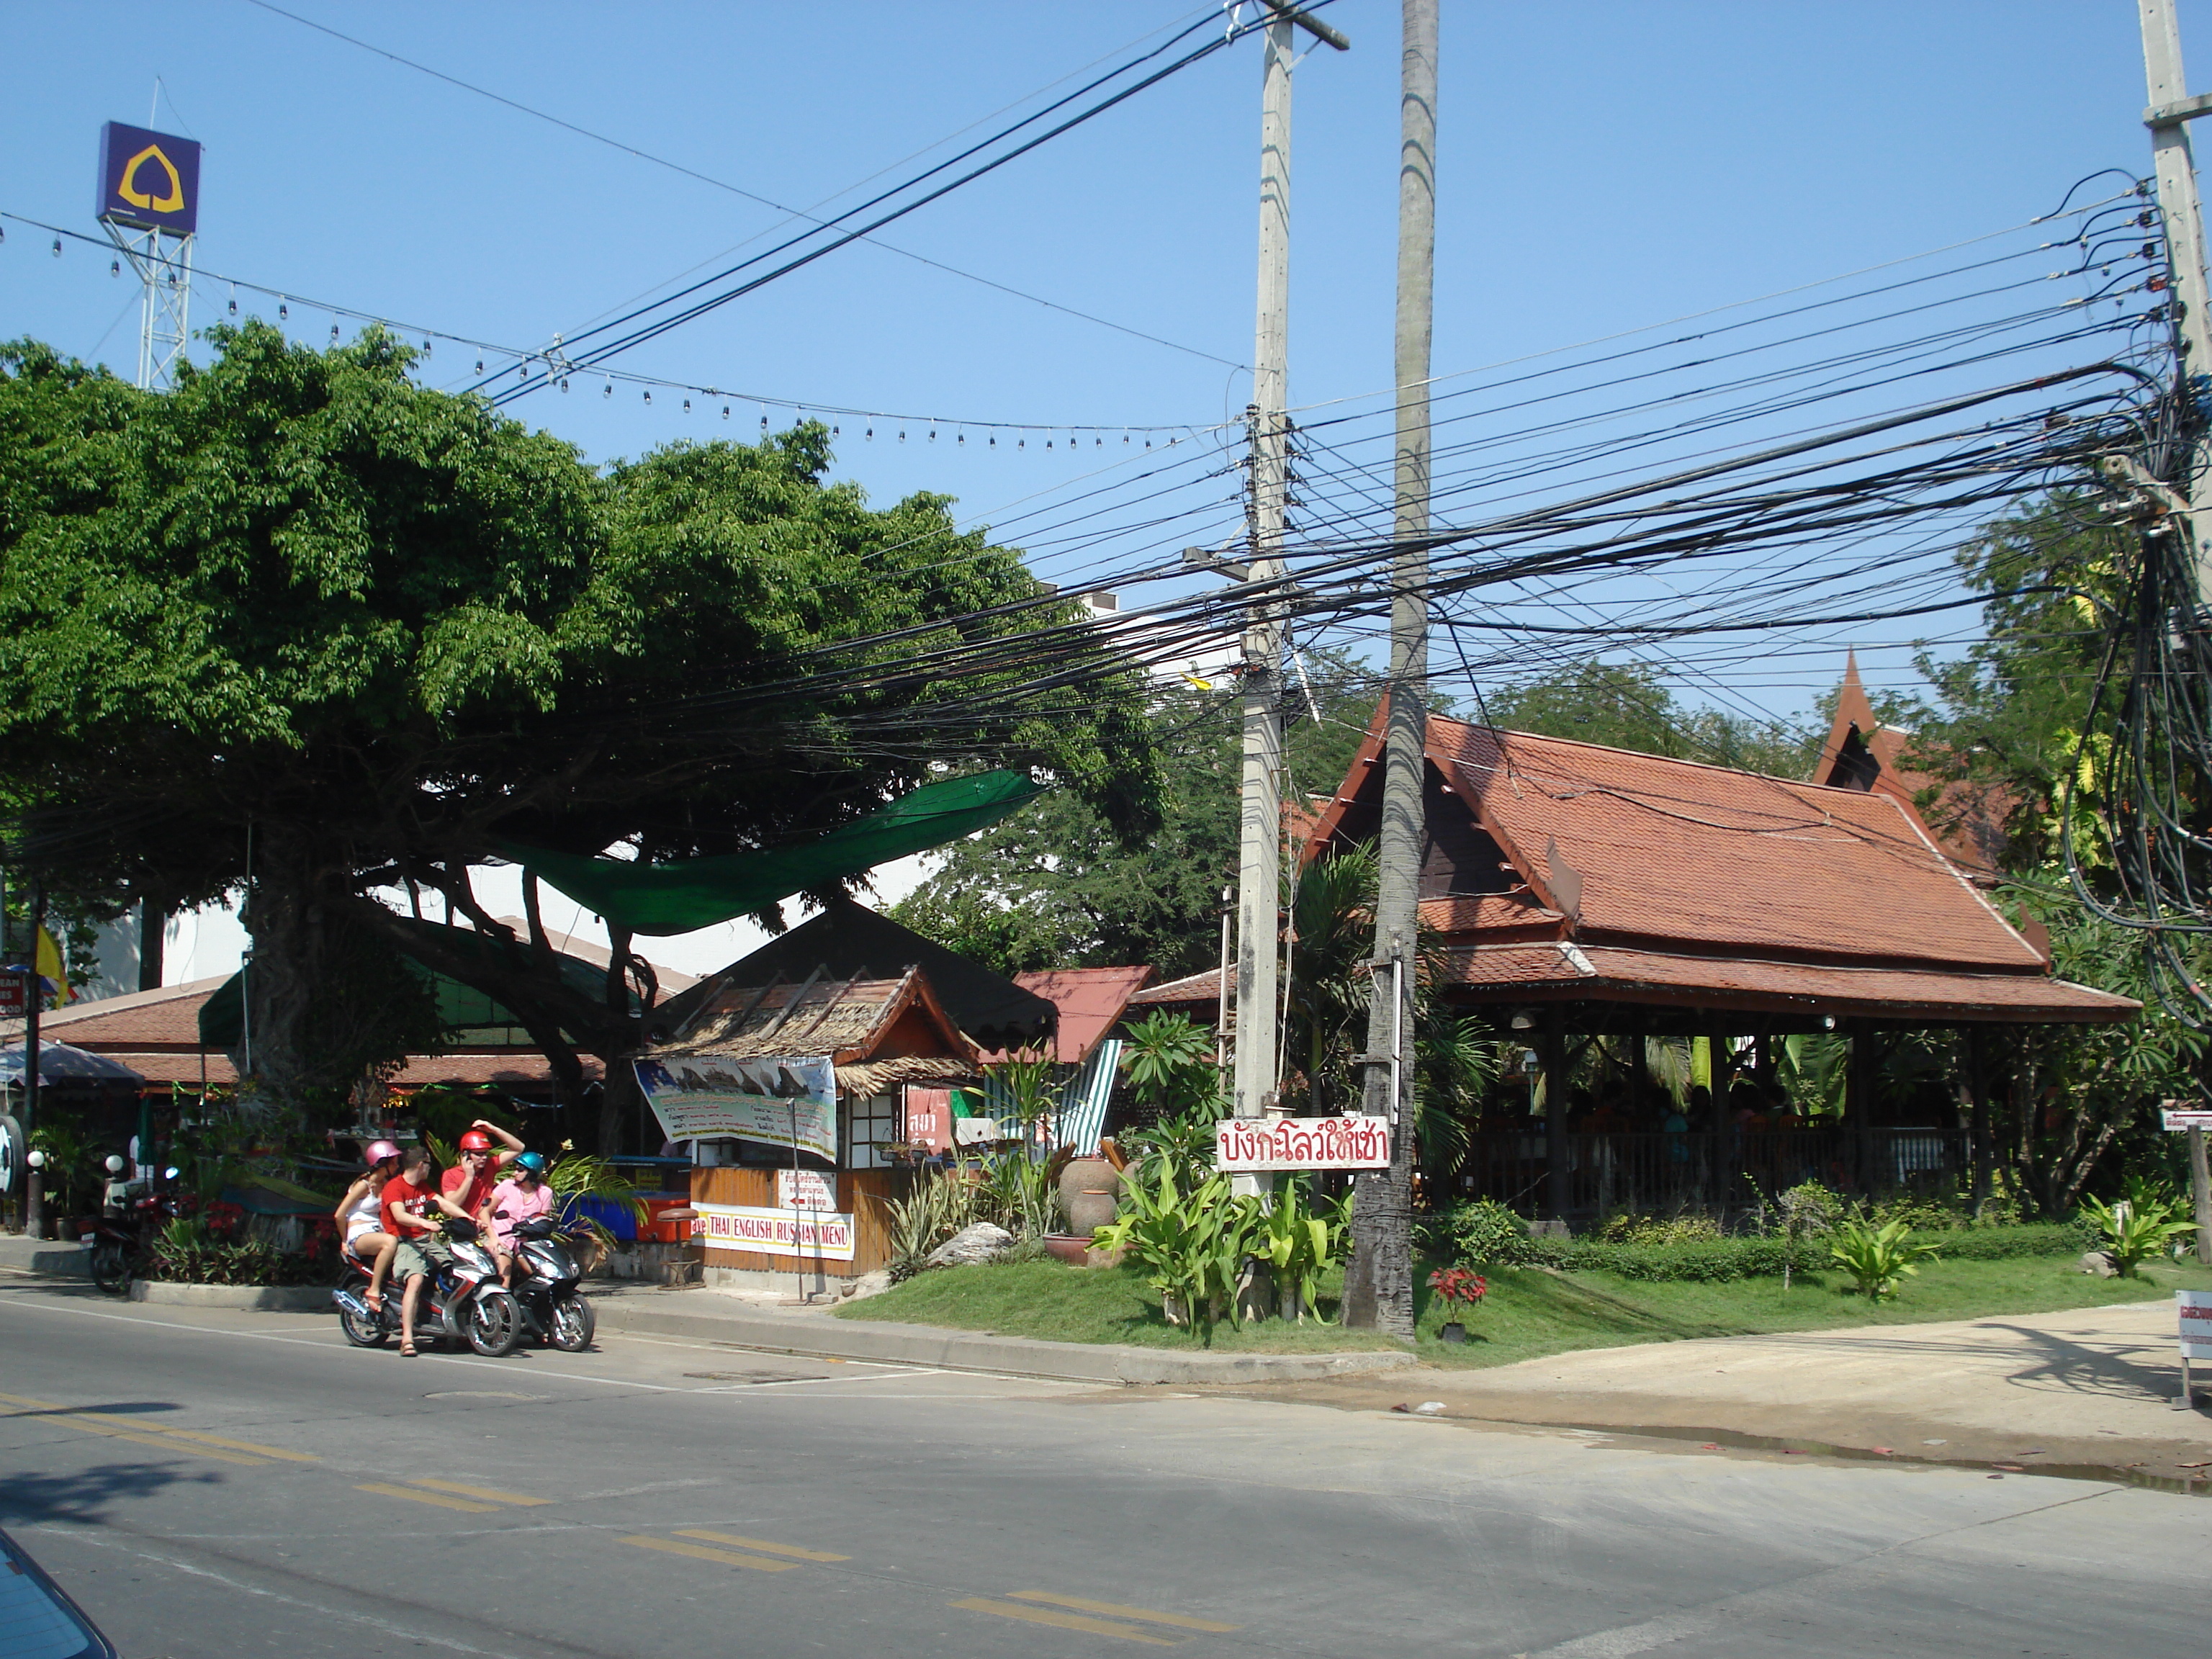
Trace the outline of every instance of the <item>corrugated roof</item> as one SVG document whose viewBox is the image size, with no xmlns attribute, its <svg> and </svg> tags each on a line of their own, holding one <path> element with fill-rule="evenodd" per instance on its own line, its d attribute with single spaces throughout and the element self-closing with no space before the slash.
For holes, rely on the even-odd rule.
<svg viewBox="0 0 2212 1659">
<path fill-rule="evenodd" d="M 1221 971 L 1211 969 L 1141 990 L 1130 997 L 1127 1006 L 1133 1009 L 1218 1003 L 1221 997 Z M 1233 966 L 1228 975 L 1228 996 L 1234 998 L 1237 975 Z"/>
</svg>

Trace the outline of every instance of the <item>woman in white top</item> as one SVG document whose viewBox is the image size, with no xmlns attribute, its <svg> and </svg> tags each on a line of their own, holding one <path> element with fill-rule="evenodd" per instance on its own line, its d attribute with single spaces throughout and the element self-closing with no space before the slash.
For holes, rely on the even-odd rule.
<svg viewBox="0 0 2212 1659">
<path fill-rule="evenodd" d="M 398 1240 L 382 1230 L 381 1195 L 386 1184 L 396 1177 L 402 1151 L 391 1140 L 376 1140 L 365 1150 L 368 1169 L 349 1188 L 333 1214 L 345 1246 L 371 1268 L 371 1285 L 364 1298 L 372 1309 L 380 1309 L 382 1288 Z"/>
</svg>

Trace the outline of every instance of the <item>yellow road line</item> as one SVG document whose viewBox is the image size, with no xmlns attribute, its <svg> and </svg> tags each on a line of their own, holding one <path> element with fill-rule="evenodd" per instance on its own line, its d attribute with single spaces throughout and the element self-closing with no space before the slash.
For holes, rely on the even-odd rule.
<svg viewBox="0 0 2212 1659">
<path fill-rule="evenodd" d="M 629 1536 L 617 1540 L 625 1544 L 763 1571 L 780 1571 L 795 1570 L 796 1563 L 769 1559 L 672 1540 L 642 1536 Z"/>
<path fill-rule="evenodd" d="M 1048 1603 L 1079 1611 L 1161 1624 L 1196 1632 L 1229 1633 L 1243 1628 L 1239 1626 L 1201 1620 L 1177 1614 L 1058 1595 L 1051 1592 L 1030 1590 L 1007 1593 L 1011 1599 Z"/>
<path fill-rule="evenodd" d="M 499 1504 L 520 1506 L 537 1506 L 549 1504 L 550 1500 L 440 1480 L 422 1478 L 410 1478 L 410 1485 Z"/>
<path fill-rule="evenodd" d="M 159 1445 L 161 1441 L 144 1438 L 149 1435 L 185 1440 L 254 1455 L 218 1460 L 251 1464 L 268 1459 L 302 1462 L 322 1461 L 311 1455 L 138 1420 L 134 1417 L 116 1421 L 121 1415 L 94 1407 L 76 1412 L 56 1403 L 0 1394 L 0 1402 L 27 1409 L 58 1414 L 61 1422 L 143 1443 Z"/>
<path fill-rule="evenodd" d="M 773 1542 L 708 1530 L 680 1530 L 678 1536 L 729 1545 L 821 1563 L 843 1562 L 852 1559 L 845 1555 L 817 1552 Z"/>
<path fill-rule="evenodd" d="M 1176 1645 L 1174 1642 L 1127 1625 L 1013 1601 L 996 1601 L 983 1598 L 968 1598 L 949 1603 L 955 1607 L 1066 1629 L 1074 1630 L 1154 1645 Z"/>
<path fill-rule="evenodd" d="M 179 1443 L 173 1439 L 160 1437 L 154 1434 L 129 1431 L 102 1423 L 88 1415 L 48 1407 L 41 1412 L 44 1419 L 61 1426 L 173 1453 L 185 1453 L 246 1467 L 267 1467 L 267 1460 Z M 27 1414 L 21 1412 L 7 1414 L 18 1417 Z"/>
<path fill-rule="evenodd" d="M 477 1513 L 496 1513 L 496 1506 L 435 1495 L 432 1493 L 382 1483 L 368 1483 L 356 1486 L 355 1489 L 466 1512 Z"/>
<path fill-rule="evenodd" d="M 315 1462 L 322 1460 L 314 1455 L 213 1435 L 161 1425 L 147 1425 L 145 1430 L 153 1433 L 254 1454 L 260 1457 L 295 1462 Z M 103 1417 L 106 1413 L 95 1410 L 89 1414 Z"/>
</svg>

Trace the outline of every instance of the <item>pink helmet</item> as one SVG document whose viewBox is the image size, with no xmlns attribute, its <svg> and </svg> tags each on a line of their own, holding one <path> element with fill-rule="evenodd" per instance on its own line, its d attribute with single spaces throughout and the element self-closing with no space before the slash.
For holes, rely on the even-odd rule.
<svg viewBox="0 0 2212 1659">
<path fill-rule="evenodd" d="M 373 1167 L 383 1162 L 402 1157 L 401 1149 L 393 1142 L 388 1139 L 378 1139 L 369 1144 L 363 1152 L 367 1164 Z"/>
</svg>

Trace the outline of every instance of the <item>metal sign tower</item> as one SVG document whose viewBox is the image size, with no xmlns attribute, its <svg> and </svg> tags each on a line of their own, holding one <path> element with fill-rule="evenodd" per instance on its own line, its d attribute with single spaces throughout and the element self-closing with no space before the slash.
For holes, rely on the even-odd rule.
<svg viewBox="0 0 2212 1659">
<path fill-rule="evenodd" d="M 189 335 L 190 294 L 198 201 L 200 146 L 196 141 L 111 122 L 102 129 L 96 216 L 144 285 L 137 383 L 141 388 L 165 390 L 171 386 Z"/>
</svg>

